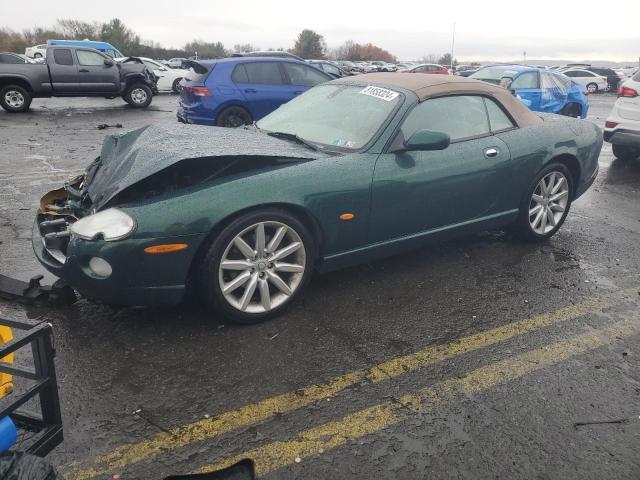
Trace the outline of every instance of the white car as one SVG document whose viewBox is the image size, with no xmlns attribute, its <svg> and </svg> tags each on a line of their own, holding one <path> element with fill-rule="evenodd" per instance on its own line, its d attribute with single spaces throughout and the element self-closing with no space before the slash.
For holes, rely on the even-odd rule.
<svg viewBox="0 0 640 480">
<path fill-rule="evenodd" d="M 25 48 L 25 55 L 30 58 L 46 58 L 46 54 L 47 44 L 42 44 L 34 46 Z"/>
<path fill-rule="evenodd" d="M 584 85 L 590 94 L 594 93 L 607 91 L 609 87 L 608 84 L 607 77 L 598 75 L 588 70 L 573 68 L 563 70 L 560 72 L 569 77 L 578 84 Z"/>
<path fill-rule="evenodd" d="M 633 77 L 625 81 L 620 87 L 618 91 L 618 98 L 614 105 L 610 114 L 605 123 L 604 140 L 612 144 L 613 153 L 619 159 L 624 161 L 633 160 L 640 156 L 640 70 Z"/>
<path fill-rule="evenodd" d="M 188 70 L 182 69 L 175 69 L 164 65 L 158 61 L 144 57 L 137 57 L 158 77 L 157 86 L 158 90 L 162 92 L 167 92 L 180 93 L 180 82 L 187 74 Z M 121 61 L 125 58 L 118 58 L 117 61 Z"/>
</svg>

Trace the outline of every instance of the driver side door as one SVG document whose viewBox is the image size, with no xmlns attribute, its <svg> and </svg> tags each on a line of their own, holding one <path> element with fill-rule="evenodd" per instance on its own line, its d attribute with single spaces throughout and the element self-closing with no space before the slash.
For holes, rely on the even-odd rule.
<svg viewBox="0 0 640 480">
<path fill-rule="evenodd" d="M 381 154 L 378 158 L 373 178 L 372 195 L 370 243 L 384 242 L 405 237 L 414 237 L 445 230 L 467 223 L 481 222 L 501 211 L 501 205 L 512 171 L 508 146 L 491 132 L 516 128 L 514 123 L 501 107 L 490 99 L 479 96 L 465 95 L 431 99 L 417 105 L 404 120 L 391 146 L 401 145 L 416 132 L 423 129 L 448 133 L 452 143 L 441 151 L 409 151 Z M 490 124 L 488 110 L 492 113 L 494 127 Z M 493 103 L 486 107 L 485 101 Z"/>
</svg>

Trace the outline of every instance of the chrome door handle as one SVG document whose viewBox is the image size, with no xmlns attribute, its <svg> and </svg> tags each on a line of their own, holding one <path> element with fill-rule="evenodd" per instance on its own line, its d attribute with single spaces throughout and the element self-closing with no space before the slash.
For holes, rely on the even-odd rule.
<svg viewBox="0 0 640 480">
<path fill-rule="evenodd" d="M 486 157 L 489 158 L 493 158 L 497 157 L 499 152 L 498 151 L 497 149 L 492 147 L 493 148 L 486 148 L 484 152 Z"/>
</svg>

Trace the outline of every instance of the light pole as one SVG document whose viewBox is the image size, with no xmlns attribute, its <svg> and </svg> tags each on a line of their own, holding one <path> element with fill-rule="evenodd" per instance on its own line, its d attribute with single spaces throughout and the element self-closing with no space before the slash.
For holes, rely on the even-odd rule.
<svg viewBox="0 0 640 480">
<path fill-rule="evenodd" d="M 454 55 L 455 41 L 456 26 L 456 22 L 454 22 L 453 25 L 452 45 L 451 50 L 451 63 L 450 67 L 453 72 Z"/>
<path fill-rule="evenodd" d="M 527 64 L 526 61 L 526 57 L 527 53 L 525 50 L 523 53 L 523 63 L 526 67 Z"/>
</svg>

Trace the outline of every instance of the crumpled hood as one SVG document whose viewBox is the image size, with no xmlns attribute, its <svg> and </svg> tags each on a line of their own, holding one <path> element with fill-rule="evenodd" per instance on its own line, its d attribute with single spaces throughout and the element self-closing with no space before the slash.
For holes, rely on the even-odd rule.
<svg viewBox="0 0 640 480">
<path fill-rule="evenodd" d="M 212 162 L 221 157 L 256 157 L 256 161 L 263 161 L 264 157 L 307 160 L 318 158 L 326 154 L 314 151 L 304 146 L 263 134 L 254 129 L 237 129 L 177 124 L 165 125 L 150 125 L 124 134 L 112 135 L 106 137 L 99 157 L 88 167 L 84 183 L 86 191 L 91 199 L 97 211 L 123 190 L 160 171 L 183 160 L 195 158 L 209 158 Z"/>
</svg>

